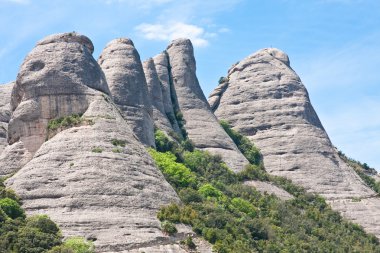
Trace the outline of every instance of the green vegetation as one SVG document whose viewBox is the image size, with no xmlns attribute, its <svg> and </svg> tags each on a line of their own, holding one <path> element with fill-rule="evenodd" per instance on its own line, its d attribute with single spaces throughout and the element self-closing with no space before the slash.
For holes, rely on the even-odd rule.
<svg viewBox="0 0 380 253">
<path fill-rule="evenodd" d="M 85 240 L 83 238 L 79 237 L 74 237 L 66 240 L 62 245 L 53 248 L 47 253 L 93 253 L 95 248 L 93 243 Z"/>
<path fill-rule="evenodd" d="M 100 147 L 94 147 L 93 149 L 92 147 L 92 152 L 97 153 L 102 153 L 103 151 L 104 150 Z"/>
<path fill-rule="evenodd" d="M 366 163 L 362 163 L 351 158 L 348 158 L 345 154 L 340 151 L 339 150 L 338 154 L 342 160 L 352 167 L 355 171 L 368 186 L 377 193 L 380 194 L 380 182 L 376 181 L 371 175 L 376 175 L 377 171 L 373 168 L 369 167 Z"/>
<path fill-rule="evenodd" d="M 53 119 L 48 122 L 48 130 L 54 131 L 60 128 L 67 128 L 80 125 L 81 124 L 86 121 L 87 122 L 90 124 L 93 124 L 92 120 L 87 120 L 83 119 L 80 115 L 74 114 L 72 115 L 71 115 L 55 119 Z"/>
<path fill-rule="evenodd" d="M 175 226 L 172 222 L 168 221 L 163 221 L 161 224 L 161 228 L 163 232 L 169 235 L 172 235 L 176 233 L 177 231 L 176 227 Z"/>
<path fill-rule="evenodd" d="M 111 142 L 114 146 L 119 147 L 117 146 L 124 147 L 126 146 L 126 142 L 125 140 L 113 139 L 112 138 Z"/>
<path fill-rule="evenodd" d="M 0 179 L 0 252 L 31 253 L 50 252 L 59 253 L 94 253 L 94 248 L 93 247 L 86 251 L 80 251 L 79 248 L 72 244 L 67 243 L 72 239 L 69 239 L 62 244 L 62 235 L 57 225 L 46 215 L 37 215 L 26 218 L 24 210 L 22 209 L 20 200 L 13 191 L 6 188 L 3 183 L 3 179 Z M 52 248 L 61 250 L 51 251 Z M 65 245 L 65 250 L 62 249 L 63 245 Z M 84 240 L 80 239 L 85 243 Z"/>
<path fill-rule="evenodd" d="M 198 150 L 189 151 L 176 145 L 156 134 L 156 140 L 162 142 L 157 147 L 164 147 L 162 151 L 150 150 L 152 156 L 168 181 L 176 190 L 183 204 L 171 204 L 161 208 L 157 215 L 158 219 L 169 224 L 182 223 L 191 225 L 195 233 L 212 243 L 215 251 L 224 253 L 231 252 L 238 253 L 263 252 L 380 252 L 379 242 L 375 236 L 366 234 L 361 227 L 345 220 L 336 212 L 331 209 L 322 197 L 308 193 L 285 178 L 272 176 L 266 173 L 259 156 L 253 156 L 255 163 L 248 166 L 243 172 L 236 174 L 232 173 L 219 157 Z M 242 184 L 246 180 L 253 180 L 270 181 L 286 190 L 295 196 L 293 200 L 283 201 L 272 195 L 262 194 L 253 188 Z M 250 150 L 256 149 L 252 144 L 238 138 Z"/>
<path fill-rule="evenodd" d="M 259 164 L 262 158 L 259 149 L 254 146 L 247 137 L 244 136 L 231 128 L 227 121 L 220 121 L 220 123 L 223 128 L 233 141 L 234 141 L 238 148 L 244 155 L 251 164 Z"/>
</svg>

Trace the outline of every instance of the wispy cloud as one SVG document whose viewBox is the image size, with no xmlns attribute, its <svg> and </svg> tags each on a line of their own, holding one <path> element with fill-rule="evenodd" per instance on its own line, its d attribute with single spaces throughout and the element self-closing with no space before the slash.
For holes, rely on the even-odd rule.
<svg viewBox="0 0 380 253">
<path fill-rule="evenodd" d="M 2 2 L 8 3 L 21 4 L 23 5 L 31 3 L 30 2 L 30 0 L 0 0 L 0 4 Z"/>
<path fill-rule="evenodd" d="M 207 39 L 216 35 L 213 33 L 208 33 L 201 27 L 195 25 L 187 24 L 180 22 L 170 22 L 164 25 L 162 24 L 149 24 L 145 23 L 138 25 L 135 29 L 140 32 L 143 37 L 149 40 L 164 41 L 169 41 L 180 38 L 189 38 L 195 46 L 200 47 L 206 47 L 209 43 Z"/>
</svg>

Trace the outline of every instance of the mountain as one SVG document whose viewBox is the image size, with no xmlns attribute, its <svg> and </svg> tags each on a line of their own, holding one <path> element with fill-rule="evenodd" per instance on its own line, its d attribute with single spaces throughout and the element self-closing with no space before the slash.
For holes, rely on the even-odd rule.
<svg viewBox="0 0 380 253">
<path fill-rule="evenodd" d="M 264 163 L 267 171 L 272 174 L 289 178 L 295 183 L 301 185 L 310 191 L 320 194 L 325 197 L 335 210 L 339 211 L 346 217 L 360 224 L 373 234 L 380 236 L 380 222 L 377 217 L 380 212 L 380 203 L 376 193 L 366 185 L 363 181 L 340 157 L 331 142 L 310 102 L 307 91 L 301 80 L 290 66 L 289 57 L 283 52 L 274 48 L 267 48 L 254 53 L 235 65 L 228 71 L 228 75 L 210 95 L 209 102 L 216 116 L 220 119 L 228 121 L 234 129 L 246 136 L 260 148 L 264 158 Z"/>
<path fill-rule="evenodd" d="M 245 174 L 249 179 L 252 166 L 265 167 L 270 174 L 290 179 L 310 192 L 324 196 L 333 208 L 349 219 L 363 226 L 366 231 L 380 237 L 380 225 L 376 215 L 380 213 L 380 202 L 376 194 L 338 154 L 329 139 L 309 100 L 306 89 L 297 75 L 291 68 L 288 56 L 277 49 L 263 49 L 234 65 L 207 100 L 198 82 L 193 48 L 190 39 L 176 39 L 161 53 L 142 62 L 132 40 L 123 37 L 108 42 L 97 61 L 92 57 L 94 47 L 90 39 L 77 33 L 64 33 L 49 36 L 41 40 L 25 58 L 15 82 L 0 86 L 0 175 L 7 178 L 5 184 L 17 193 L 27 214 L 46 214 L 59 225 L 65 237 L 80 236 L 94 242 L 97 252 L 195 252 L 190 246 L 194 242 L 199 252 L 210 252 L 214 241 L 195 229 L 191 222 L 176 225 L 177 234 L 163 233 L 163 225 L 156 216 L 168 207 L 185 203 L 184 196 L 209 200 L 224 195 L 213 187 L 228 187 L 214 180 L 224 176 L 236 183 Z M 257 180 L 241 182 L 246 187 L 279 195 L 276 204 L 300 198 L 283 185 Z M 196 179 L 197 168 L 190 169 L 194 164 L 207 162 L 205 170 L 212 171 Z M 225 120 L 233 128 L 227 131 L 220 121 Z M 233 199 L 241 204 L 252 207 L 239 197 Z M 262 158 L 249 141 L 260 147 Z M 245 157 L 259 156 L 255 162 Z M 195 189 L 185 189 L 183 184 L 190 185 Z M 167 153 L 156 154 L 154 148 Z M 203 185 L 195 185 L 196 180 Z M 265 174 L 266 179 L 273 177 Z"/>
</svg>

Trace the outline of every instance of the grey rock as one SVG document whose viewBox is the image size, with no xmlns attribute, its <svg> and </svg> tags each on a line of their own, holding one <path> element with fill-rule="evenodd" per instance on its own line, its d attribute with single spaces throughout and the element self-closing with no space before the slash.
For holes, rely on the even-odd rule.
<svg viewBox="0 0 380 253">
<path fill-rule="evenodd" d="M 155 126 L 169 135 L 170 132 L 174 131 L 172 124 L 168 118 L 165 109 L 164 103 L 161 83 L 158 76 L 152 57 L 151 59 L 146 60 L 143 64 L 144 71 L 148 87 L 149 97 L 152 102 L 153 112 L 153 118 Z M 174 122 L 172 117 L 173 124 Z"/>
<path fill-rule="evenodd" d="M 234 129 L 245 135 L 259 147 L 264 157 L 264 163 L 267 171 L 275 175 L 287 177 L 297 184 L 301 185 L 310 191 L 323 195 L 331 203 L 337 200 L 343 201 L 354 198 L 369 198 L 376 195 L 373 191 L 367 187 L 357 174 L 340 159 L 311 104 L 306 89 L 297 75 L 290 67 L 288 56 L 279 50 L 271 48 L 261 50 L 243 60 L 228 71 L 228 88 L 220 87 L 212 95 L 210 102 L 215 109 L 215 115 L 220 119 L 228 121 Z M 366 213 L 371 216 L 370 209 L 362 212 L 358 209 L 352 208 L 347 216 L 363 225 L 370 232 L 376 227 L 380 227 L 380 221 L 368 222 L 362 222 L 363 218 L 358 217 Z M 374 208 L 374 213 L 378 213 Z M 379 238 L 380 234 L 376 234 Z"/>
<path fill-rule="evenodd" d="M 14 82 L 11 82 L 11 83 L 0 85 L 0 154 L 1 154 L 5 147 L 8 146 L 7 137 L 8 124 L 10 120 L 11 114 L 10 106 L 11 94 L 14 84 Z"/>
<path fill-rule="evenodd" d="M 134 136 L 132 131 L 127 123 L 120 114 L 119 109 L 99 93 L 92 100 L 83 117 L 94 121 L 94 125 L 86 125 L 74 127 L 64 130 L 45 142 L 35 154 L 33 159 L 6 182 L 7 186 L 15 190 L 23 200 L 23 206 L 28 214 L 46 214 L 59 224 L 64 236 L 81 236 L 88 238 L 96 239 L 95 244 L 98 252 L 120 252 L 144 247 L 148 245 L 164 245 L 170 243 L 170 238 L 162 234 L 156 215 L 159 207 L 179 200 L 175 192 L 155 166 L 153 161 L 143 146 Z M 115 147 L 112 143 L 112 139 L 122 140 L 126 143 L 125 147 Z M 93 152 L 94 147 L 100 149 L 101 153 Z"/>
<path fill-rule="evenodd" d="M 104 72 L 114 101 L 121 109 L 125 118 L 132 127 L 134 132 L 142 143 L 148 146 L 154 146 L 154 133 L 152 115 L 152 106 L 148 94 L 148 90 L 140 57 L 131 40 L 126 38 L 120 38 L 109 42 L 102 52 L 98 60 L 99 63 Z"/>
<path fill-rule="evenodd" d="M 178 136 L 183 137 L 177 121 L 175 116 L 174 107 L 172 100 L 176 97 L 174 88 L 171 84 L 172 82 L 170 74 L 170 68 L 168 56 L 166 51 L 165 51 L 153 57 L 153 59 L 155 66 L 156 71 L 161 85 L 163 102 L 165 113 L 170 121 L 172 125 L 173 130 Z"/>
<path fill-rule="evenodd" d="M 21 66 L 17 79 L 12 91 L 11 101 L 12 117 L 9 123 L 8 132 L 8 143 L 12 144 L 19 141 L 23 142 L 25 147 L 30 153 L 34 154 L 46 139 L 46 132 L 48 120 L 72 114 L 81 114 L 86 111 L 88 104 L 87 98 L 95 93 L 95 89 L 109 94 L 109 90 L 102 71 L 92 56 L 93 47 L 91 42 L 87 37 L 73 33 L 65 33 L 50 36 L 38 42 L 36 46 L 28 55 Z"/>
<path fill-rule="evenodd" d="M 194 57 L 193 48 L 190 40 L 184 39 L 174 40 L 168 47 L 167 51 L 169 58 L 170 70 L 170 74 L 175 91 L 179 110 L 182 112 L 189 139 L 193 141 L 196 148 L 202 149 L 221 156 L 224 162 L 234 171 L 241 171 L 248 162 L 244 156 L 240 152 L 236 146 L 220 125 L 217 119 L 211 111 L 208 103 L 200 87 L 196 74 L 196 65 Z"/>
</svg>

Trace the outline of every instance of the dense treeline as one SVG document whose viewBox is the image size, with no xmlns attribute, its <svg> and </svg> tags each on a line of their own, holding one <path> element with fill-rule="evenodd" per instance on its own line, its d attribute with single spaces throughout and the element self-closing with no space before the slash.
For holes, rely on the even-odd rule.
<svg viewBox="0 0 380 253">
<path fill-rule="evenodd" d="M 6 188 L 2 180 L 0 180 L 0 253 L 39 253 L 43 252 L 54 253 L 91 253 L 95 251 L 92 243 L 86 241 L 81 238 L 70 238 L 63 242 L 61 233 L 57 225 L 45 215 L 37 215 L 29 217 L 26 217 L 25 213 L 21 206 L 21 201 L 17 195 L 11 190 Z"/>
<path fill-rule="evenodd" d="M 379 242 L 375 236 L 366 234 L 361 227 L 345 220 L 328 206 L 322 197 L 312 194 L 306 193 L 303 188 L 293 185 L 290 180 L 272 176 L 265 172 L 258 150 L 244 137 L 229 128 L 228 124 L 223 123 L 226 130 L 232 137 L 243 154 L 253 154 L 249 160 L 254 162 L 240 173 L 235 174 L 222 162 L 221 158 L 192 148 L 188 140 L 184 146 L 169 140 L 163 132 L 156 130 L 156 144 L 157 150 L 150 149 L 150 153 L 168 181 L 174 187 L 181 199 L 183 204 L 173 204 L 161 208 L 157 216 L 162 222 L 162 229 L 169 234 L 176 233 L 175 223 L 182 223 L 191 225 L 194 231 L 212 244 L 216 252 L 232 252 L 236 253 L 259 252 L 380 252 Z M 295 198 L 287 201 L 283 201 L 272 195 L 262 194 L 254 188 L 242 184 L 247 180 L 271 181 L 291 193 Z M 192 246 L 190 238 L 186 244 Z"/>
</svg>

